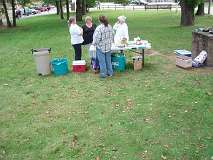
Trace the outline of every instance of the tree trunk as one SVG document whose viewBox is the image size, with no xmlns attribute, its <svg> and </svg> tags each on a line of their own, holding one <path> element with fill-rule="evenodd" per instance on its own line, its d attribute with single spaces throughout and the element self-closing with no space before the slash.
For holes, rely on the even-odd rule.
<svg viewBox="0 0 213 160">
<path fill-rule="evenodd" d="M 12 9 L 13 23 L 13 27 L 16 27 L 16 19 L 15 6 L 15 0 L 11 0 Z"/>
<path fill-rule="evenodd" d="M 57 15 L 59 15 L 60 11 L 59 5 L 59 1 L 57 0 L 56 1 L 56 5 Z"/>
<path fill-rule="evenodd" d="M 89 7 L 86 3 L 86 13 L 89 13 Z"/>
<path fill-rule="evenodd" d="M 194 25 L 194 9 L 193 7 L 188 5 L 185 1 L 186 0 L 182 0 L 180 1 L 181 11 L 181 25 L 184 26 L 189 26 Z"/>
<path fill-rule="evenodd" d="M 209 0 L 208 9 L 208 13 L 210 16 L 211 8 L 211 0 Z"/>
<path fill-rule="evenodd" d="M 198 5 L 198 9 L 196 13 L 196 15 L 201 16 L 203 16 L 205 14 L 204 11 L 204 2 L 203 2 Z"/>
<path fill-rule="evenodd" d="M 7 26 L 10 27 L 12 26 L 10 21 L 7 8 L 6 3 L 6 2 L 7 1 L 3 0 L 2 4 L 3 2 L 3 5 L 4 11 L 7 23 Z"/>
<path fill-rule="evenodd" d="M 85 15 L 86 13 L 86 0 L 82 0 L 82 15 Z"/>
<path fill-rule="evenodd" d="M 69 0 L 66 0 L 66 5 L 67 15 L 67 19 L 68 21 L 70 16 L 69 9 Z"/>
<path fill-rule="evenodd" d="M 0 26 L 4 25 L 3 24 L 2 19 L 0 19 Z"/>
<path fill-rule="evenodd" d="M 81 0 L 76 0 L 76 20 L 78 21 L 82 21 L 82 5 Z"/>
<path fill-rule="evenodd" d="M 60 15 L 61 19 L 64 19 L 63 11 L 63 7 L 62 0 L 59 0 L 60 10 Z"/>
</svg>

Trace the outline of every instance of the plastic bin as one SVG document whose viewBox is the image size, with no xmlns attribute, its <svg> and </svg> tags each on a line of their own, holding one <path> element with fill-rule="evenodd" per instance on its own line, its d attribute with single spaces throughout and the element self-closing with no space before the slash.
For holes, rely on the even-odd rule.
<svg viewBox="0 0 213 160">
<path fill-rule="evenodd" d="M 112 66 L 114 71 L 118 71 L 121 72 L 125 71 L 126 59 L 124 55 L 122 54 L 112 54 Z"/>
<path fill-rule="evenodd" d="M 67 58 L 56 58 L 52 60 L 51 62 L 51 66 L 52 72 L 55 74 L 53 75 L 59 76 L 64 75 L 68 73 L 68 63 Z"/>
<path fill-rule="evenodd" d="M 32 49 L 32 53 L 35 60 L 36 64 L 37 73 L 40 75 L 49 75 L 51 73 L 50 64 L 50 54 L 51 48 L 41 48 L 37 49 Z"/>
</svg>

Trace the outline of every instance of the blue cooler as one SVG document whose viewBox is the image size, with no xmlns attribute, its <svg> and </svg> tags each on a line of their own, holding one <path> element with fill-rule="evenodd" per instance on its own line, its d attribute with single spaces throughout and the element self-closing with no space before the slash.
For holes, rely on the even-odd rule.
<svg viewBox="0 0 213 160">
<path fill-rule="evenodd" d="M 118 71 L 121 72 L 125 71 L 126 59 L 124 55 L 122 54 L 112 54 L 112 66 L 114 71 Z"/>
<path fill-rule="evenodd" d="M 56 58 L 51 61 L 52 71 L 56 76 L 64 75 L 68 73 L 68 62 L 66 58 Z"/>
</svg>

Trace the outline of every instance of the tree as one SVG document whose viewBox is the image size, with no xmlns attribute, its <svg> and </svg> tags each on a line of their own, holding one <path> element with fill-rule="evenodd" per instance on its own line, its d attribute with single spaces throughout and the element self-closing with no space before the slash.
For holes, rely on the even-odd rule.
<svg viewBox="0 0 213 160">
<path fill-rule="evenodd" d="M 91 8 L 95 6 L 96 5 L 96 1 L 94 0 L 86 0 L 86 12 L 89 12 L 89 8 Z"/>
<path fill-rule="evenodd" d="M 15 0 L 11 0 L 12 11 L 13 23 L 13 27 L 16 27 L 16 19 L 15 6 Z"/>
<path fill-rule="evenodd" d="M 184 26 L 189 26 L 194 24 L 194 18 L 195 20 L 194 14 L 194 10 L 196 6 L 200 3 L 200 0 L 180 0 L 181 12 L 181 25 Z"/>
<path fill-rule="evenodd" d="M 69 12 L 69 0 L 66 0 L 66 6 L 67 16 L 67 20 L 69 20 L 69 15 L 70 17 Z"/>
<path fill-rule="evenodd" d="M 210 12 L 211 8 L 211 0 L 207 1 L 209 2 L 208 7 L 208 14 L 210 15 L 211 10 Z"/>
<path fill-rule="evenodd" d="M 115 3 L 121 4 L 125 5 L 128 4 L 129 1 L 127 0 L 114 0 Z"/>
<path fill-rule="evenodd" d="M 204 11 L 204 1 L 200 1 L 202 2 L 198 5 L 198 11 L 197 9 L 196 15 L 201 16 L 203 16 L 205 14 Z"/>
<path fill-rule="evenodd" d="M 86 0 L 82 0 L 82 15 L 85 15 L 86 13 Z"/>
<path fill-rule="evenodd" d="M 64 19 L 63 10 L 63 4 L 62 0 L 59 0 L 60 15 L 61 19 Z"/>
<path fill-rule="evenodd" d="M 56 14 L 59 15 L 60 13 L 59 0 L 43 0 L 43 3 L 47 5 L 51 4 L 55 6 L 56 8 Z"/>
<path fill-rule="evenodd" d="M 57 0 L 55 2 L 56 10 L 57 10 L 56 14 L 59 15 L 60 11 L 59 5 L 59 1 Z"/>
<path fill-rule="evenodd" d="M 21 4 L 22 6 L 26 6 L 26 4 L 30 3 L 30 0 L 17 0 L 17 3 Z"/>
<path fill-rule="evenodd" d="M 76 20 L 78 21 L 82 21 L 82 0 L 76 0 Z"/>
<path fill-rule="evenodd" d="M 3 6 L 6 19 L 7 22 L 7 26 L 9 27 L 13 26 L 12 25 L 9 18 L 7 7 L 6 0 L 2 0 L 2 2 Z"/>
</svg>

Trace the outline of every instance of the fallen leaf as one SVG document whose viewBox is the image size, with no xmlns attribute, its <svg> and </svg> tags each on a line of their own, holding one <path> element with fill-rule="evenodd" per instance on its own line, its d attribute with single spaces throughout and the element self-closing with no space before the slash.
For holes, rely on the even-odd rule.
<svg viewBox="0 0 213 160">
<path fill-rule="evenodd" d="M 170 147 L 168 146 L 170 145 L 166 144 L 163 146 L 167 149 Z"/>
<path fill-rule="evenodd" d="M 166 160 L 167 159 L 166 156 L 162 155 L 161 154 L 161 159 Z"/>
<path fill-rule="evenodd" d="M 207 92 L 208 97 L 209 96 L 212 96 L 213 94 L 211 92 Z"/>
</svg>

